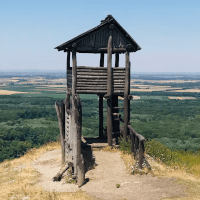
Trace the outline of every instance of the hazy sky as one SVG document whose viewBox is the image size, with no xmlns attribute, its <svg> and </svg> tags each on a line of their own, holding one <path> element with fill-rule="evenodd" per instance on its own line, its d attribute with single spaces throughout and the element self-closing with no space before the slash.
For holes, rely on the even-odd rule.
<svg viewBox="0 0 200 200">
<path fill-rule="evenodd" d="M 35 0 L 31 1 L 27 0 L 0 0 L 0 70 L 48 69 L 57 70 L 65 70 L 66 58 L 66 53 L 58 52 L 54 47 L 100 24 L 100 21 L 110 13 L 135 40 L 143 49 L 135 53 L 131 53 L 131 72 L 200 72 L 200 0 L 120 0 L 103 0 L 99 1 L 91 0 L 69 0 Z M 99 66 L 99 54 L 77 54 L 77 65 L 95 66 Z M 124 66 L 124 54 L 120 55 L 120 66 Z"/>
</svg>

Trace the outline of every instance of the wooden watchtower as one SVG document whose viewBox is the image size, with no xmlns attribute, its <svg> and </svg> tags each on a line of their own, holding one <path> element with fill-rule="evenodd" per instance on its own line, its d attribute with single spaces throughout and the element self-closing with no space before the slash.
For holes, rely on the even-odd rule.
<svg viewBox="0 0 200 200">
<path fill-rule="evenodd" d="M 141 49 L 139 45 L 132 38 L 113 17 L 112 15 L 108 15 L 99 25 L 88 31 L 56 47 L 57 50 L 67 52 L 67 65 L 66 69 L 67 73 L 67 90 L 65 102 L 62 100 L 60 107 L 56 102 L 56 109 L 59 121 L 59 125 L 61 136 L 62 161 L 68 163 L 68 165 L 74 167 L 74 174 L 77 178 L 79 186 L 83 185 L 85 172 L 83 165 L 84 161 L 83 156 L 81 153 L 81 140 L 82 118 L 82 109 L 79 94 L 97 94 L 99 97 L 99 138 L 103 138 L 103 98 L 107 98 L 107 144 L 112 147 L 113 137 L 118 137 L 120 125 L 119 109 L 124 109 L 124 120 L 120 119 L 124 122 L 123 138 L 126 138 L 129 131 L 131 132 L 132 150 L 134 157 L 139 147 L 139 150 L 141 157 L 140 166 L 142 166 L 143 159 L 144 145 L 143 143 L 145 139 L 134 130 L 130 125 L 130 101 L 132 96 L 130 94 L 130 52 L 135 52 Z M 77 66 L 77 53 L 100 53 L 100 63 L 99 67 Z M 119 54 L 123 54 L 125 53 L 125 67 L 119 67 Z M 118 97 L 120 96 L 124 98 L 124 105 L 122 108 L 118 107 Z M 115 66 L 112 68 L 112 54 L 115 54 Z M 107 54 L 107 67 L 104 67 L 104 55 Z M 71 51 L 72 53 L 72 68 L 70 64 Z M 71 98 L 71 106 L 70 103 L 70 96 Z"/>
<path fill-rule="evenodd" d="M 118 118 L 116 114 L 118 111 L 118 96 L 124 97 L 124 130 L 123 137 L 126 138 L 128 130 L 127 126 L 130 120 L 130 98 L 131 100 L 130 91 L 130 63 L 129 56 L 130 52 L 135 52 L 141 49 L 139 45 L 135 41 L 114 18 L 112 15 L 108 15 L 99 25 L 88 31 L 79 35 L 76 37 L 56 47 L 57 50 L 67 52 L 67 92 L 72 96 L 76 94 L 95 94 L 99 95 L 99 137 L 101 138 L 103 134 L 103 97 L 107 99 L 107 137 L 108 145 L 112 145 L 112 134 L 119 131 L 117 125 L 120 122 L 116 122 Z M 98 67 L 77 66 L 76 53 L 100 53 L 100 66 Z M 119 67 L 119 54 L 121 54 L 125 52 L 125 67 Z M 104 67 L 104 54 L 107 53 L 107 67 Z M 112 54 L 115 54 L 115 66 L 112 68 Z M 70 67 L 70 54 L 72 51 L 72 67 Z"/>
</svg>

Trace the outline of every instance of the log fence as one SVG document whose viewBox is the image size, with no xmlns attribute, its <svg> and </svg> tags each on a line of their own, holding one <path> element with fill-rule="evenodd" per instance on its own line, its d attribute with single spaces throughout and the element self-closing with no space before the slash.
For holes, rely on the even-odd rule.
<svg viewBox="0 0 200 200">
<path fill-rule="evenodd" d="M 128 128 L 130 132 L 131 148 L 131 152 L 133 153 L 134 157 L 134 159 L 136 159 L 138 154 L 139 156 L 139 168 L 142 169 L 142 165 L 144 160 L 143 161 L 144 157 L 144 152 L 145 150 L 144 145 L 145 139 L 142 135 L 137 133 L 132 127 L 129 123 Z M 123 120 L 120 115 L 119 117 L 120 121 L 124 124 L 124 120 Z"/>
</svg>

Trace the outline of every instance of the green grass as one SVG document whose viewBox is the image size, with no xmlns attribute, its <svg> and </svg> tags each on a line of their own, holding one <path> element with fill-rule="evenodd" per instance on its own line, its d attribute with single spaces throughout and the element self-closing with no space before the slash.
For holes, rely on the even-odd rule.
<svg viewBox="0 0 200 200">
<path fill-rule="evenodd" d="M 200 151 L 195 152 L 189 151 L 178 150 L 174 151 L 171 150 L 166 146 L 160 142 L 153 139 L 151 140 L 146 142 L 145 145 L 145 153 L 149 155 L 155 159 L 156 161 L 161 162 L 169 166 L 173 166 L 175 168 L 184 169 L 188 172 L 196 175 L 200 178 Z M 120 149 L 123 153 L 127 153 L 130 154 L 131 152 L 131 144 L 130 140 L 126 141 L 125 139 L 121 138 L 119 139 Z"/>
<path fill-rule="evenodd" d="M 153 139 L 145 143 L 145 149 L 146 153 L 153 157 L 158 161 L 160 161 L 166 164 L 167 165 L 172 165 L 179 168 L 183 168 L 187 170 L 188 172 L 193 173 L 199 176 L 200 178 L 200 151 L 194 152 L 190 151 L 186 151 L 180 150 L 172 151 L 163 144 Z"/>
</svg>

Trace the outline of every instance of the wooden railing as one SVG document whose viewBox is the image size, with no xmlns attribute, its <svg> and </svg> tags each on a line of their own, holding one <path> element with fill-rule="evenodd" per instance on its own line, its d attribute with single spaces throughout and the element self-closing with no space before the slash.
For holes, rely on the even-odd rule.
<svg viewBox="0 0 200 200">
<path fill-rule="evenodd" d="M 136 158 L 136 157 L 139 153 L 139 168 L 142 169 L 142 165 L 144 160 L 143 161 L 144 155 L 144 150 L 145 152 L 144 143 L 145 139 L 142 135 L 137 133 L 131 126 L 129 123 L 128 128 L 130 132 L 131 148 L 131 152 L 133 153 L 134 157 L 135 160 Z M 122 123 L 124 123 L 124 121 L 121 117 L 121 115 L 119 118 Z"/>
</svg>

